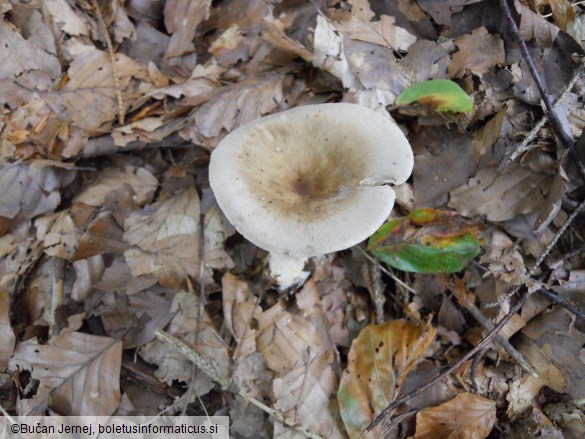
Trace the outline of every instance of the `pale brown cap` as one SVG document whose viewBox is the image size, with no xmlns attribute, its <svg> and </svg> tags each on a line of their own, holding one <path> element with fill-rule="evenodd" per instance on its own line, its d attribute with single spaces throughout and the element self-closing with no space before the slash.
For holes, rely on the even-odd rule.
<svg viewBox="0 0 585 439">
<path fill-rule="evenodd" d="M 238 128 L 226 136 L 212 153 L 209 170 L 210 183 L 220 207 L 228 219 L 243 236 L 259 247 L 269 251 L 301 257 L 315 256 L 351 247 L 372 235 L 387 218 L 394 204 L 395 194 L 387 183 L 400 184 L 407 180 L 413 170 L 413 153 L 407 140 L 398 127 L 387 118 L 367 108 L 354 104 L 338 103 L 302 106 L 259 119 Z"/>
</svg>

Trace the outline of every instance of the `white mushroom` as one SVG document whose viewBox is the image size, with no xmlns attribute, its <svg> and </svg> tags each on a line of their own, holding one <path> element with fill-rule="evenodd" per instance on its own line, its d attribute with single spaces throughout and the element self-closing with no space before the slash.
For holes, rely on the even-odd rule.
<svg viewBox="0 0 585 439">
<path fill-rule="evenodd" d="M 339 103 L 303 106 L 259 119 L 238 128 L 226 136 L 212 153 L 209 171 L 210 183 L 220 207 L 228 219 L 243 236 L 256 245 L 271 252 L 298 257 L 321 255 L 350 247 L 364 240 L 376 231 L 389 215 L 394 204 L 395 194 L 389 183 L 401 184 L 410 176 L 413 166 L 413 153 L 407 140 L 398 127 L 387 118 L 364 107 L 352 104 Z"/>
</svg>

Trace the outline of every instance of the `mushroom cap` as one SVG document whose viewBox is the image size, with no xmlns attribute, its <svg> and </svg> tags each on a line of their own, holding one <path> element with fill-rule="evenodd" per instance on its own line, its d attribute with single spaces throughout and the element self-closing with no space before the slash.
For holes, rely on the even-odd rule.
<svg viewBox="0 0 585 439">
<path fill-rule="evenodd" d="M 259 247 L 271 252 L 282 253 L 297 257 L 310 257 L 348 248 L 364 240 L 376 231 L 389 215 L 394 203 L 395 195 L 388 183 L 400 184 L 405 182 L 411 174 L 414 162 L 411 147 L 400 129 L 387 118 L 367 108 L 355 104 L 337 103 L 302 106 L 262 118 L 239 127 L 224 138 L 212 153 L 209 168 L 210 184 L 219 205 L 227 218 L 244 237 Z"/>
</svg>

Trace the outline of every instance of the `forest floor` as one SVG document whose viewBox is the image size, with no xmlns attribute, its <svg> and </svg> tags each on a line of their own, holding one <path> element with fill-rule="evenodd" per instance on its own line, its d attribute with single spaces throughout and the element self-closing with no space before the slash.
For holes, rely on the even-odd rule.
<svg viewBox="0 0 585 439">
<path fill-rule="evenodd" d="M 356 438 L 368 427 L 370 438 L 474 438 L 585 437 L 585 328 L 584 106 L 585 4 L 563 0 L 489 1 L 469 0 L 308 0 L 126 0 L 0 0 L 0 407 L 5 415 L 217 414 L 229 416 L 231 438 Z M 394 188 L 397 196 L 391 216 L 416 229 L 421 225 L 406 216 L 421 208 L 448 221 L 448 238 L 435 227 L 391 237 L 397 247 L 413 244 L 413 235 L 455 240 L 468 233 L 480 253 L 449 274 L 438 268 L 405 272 L 380 260 L 379 248 L 363 244 L 307 260 L 301 284 L 282 289 L 267 265 L 268 254 L 237 233 L 217 205 L 208 178 L 210 154 L 228 133 L 250 121 L 302 105 L 336 102 L 358 103 L 394 120 L 409 140 L 414 154 L 414 171 L 407 182 Z M 399 106 L 395 99 L 414 84 L 433 79 L 451 79 L 472 99 L 472 111 L 439 111 L 437 95 Z M 389 412 L 378 425 L 371 424 L 385 408 Z"/>
</svg>

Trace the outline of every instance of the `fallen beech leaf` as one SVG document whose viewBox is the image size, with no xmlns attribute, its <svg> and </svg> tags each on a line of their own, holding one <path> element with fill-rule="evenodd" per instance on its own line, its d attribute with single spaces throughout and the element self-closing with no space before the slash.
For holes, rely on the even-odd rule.
<svg viewBox="0 0 585 439">
<path fill-rule="evenodd" d="M 285 414 L 288 419 L 293 419 L 304 428 L 320 436 L 330 439 L 341 439 L 346 437 L 337 411 L 331 400 L 338 385 L 338 378 L 334 368 L 335 361 L 333 351 L 329 351 L 311 360 L 308 364 L 299 363 L 297 367 L 280 378 L 274 379 L 273 388 L 275 402 L 274 408 Z M 295 438 L 296 434 L 289 428 L 278 422 L 275 426 L 274 439 Z"/>
<path fill-rule="evenodd" d="M 9 359 L 14 349 L 15 340 L 15 336 L 10 323 L 9 308 L 10 296 L 7 291 L 0 290 L 0 370 L 4 370 L 8 364 Z"/>
<path fill-rule="evenodd" d="M 75 229 L 75 225 L 70 215 L 65 210 L 57 213 L 41 217 L 34 222 L 37 229 L 37 239 L 44 242 L 44 252 L 48 255 L 57 257 L 67 260 L 71 260 L 76 251 L 78 243 Z"/>
<path fill-rule="evenodd" d="M 466 69 L 478 75 L 486 72 L 491 67 L 495 65 L 503 65 L 505 61 L 504 43 L 500 36 L 490 34 L 484 26 L 476 29 L 470 34 L 462 36 L 456 39 L 455 43 L 460 50 L 454 54 L 452 61 L 448 68 L 449 77 L 462 77 Z"/>
<path fill-rule="evenodd" d="M 168 200 L 157 202 L 147 207 L 141 212 L 130 215 L 124 222 L 124 241 L 131 246 L 124 254 L 133 277 L 152 274 L 159 277 L 161 285 L 171 288 L 175 288 L 181 285 L 187 275 L 199 280 L 200 275 L 199 256 L 199 227 L 200 215 L 199 198 L 195 189 L 191 187 Z"/>
<path fill-rule="evenodd" d="M 447 79 L 434 79 L 417 83 L 402 92 L 396 100 L 396 105 L 407 105 L 415 102 L 433 107 L 436 111 L 443 112 L 449 111 L 452 112 L 468 112 L 472 111 L 473 105 L 472 100 L 459 85 L 452 81 Z"/>
<path fill-rule="evenodd" d="M 424 409 L 417 413 L 416 420 L 416 432 L 413 439 L 431 439 L 446 438 L 469 439 L 482 439 L 488 436 L 492 429 L 496 418 L 496 406 L 494 401 L 469 393 L 461 393 L 449 401 L 438 406 Z"/>
<path fill-rule="evenodd" d="M 84 233 L 79 240 L 79 245 L 74 260 L 82 259 L 101 254 L 115 254 L 122 255 L 128 247 L 122 240 L 123 232 L 110 213 L 101 214 L 91 222 Z"/>
<path fill-rule="evenodd" d="M 435 339 L 436 331 L 429 322 L 417 324 L 401 320 L 396 320 L 377 325 L 368 325 L 353 342 L 348 357 L 348 367 L 343 373 L 337 396 L 342 417 L 349 435 L 352 439 L 360 437 L 361 431 L 390 403 L 395 400 L 408 373 L 425 357 L 425 353 Z M 372 438 L 383 437 L 379 428 L 375 428 L 367 437 Z"/>
<path fill-rule="evenodd" d="M 96 207 L 102 207 L 105 201 L 107 195 L 127 184 L 131 186 L 134 191 L 134 201 L 139 205 L 145 203 L 156 189 L 158 182 L 151 172 L 144 168 L 136 168 L 131 166 L 127 166 L 122 169 L 108 168 L 101 171 L 97 181 L 84 189 L 74 198 L 74 203 L 82 203 Z"/>
<path fill-rule="evenodd" d="M 19 414 L 23 416 L 34 416 L 43 414 L 47 407 L 61 414 L 75 416 L 85 415 L 104 416 L 112 415 L 118 407 L 120 400 L 119 380 L 121 367 L 122 341 L 114 339 L 75 332 L 68 333 L 54 337 L 45 345 L 39 345 L 35 338 L 18 344 L 9 364 L 9 371 L 13 373 L 17 371 L 27 370 L 31 371 L 31 377 L 40 381 L 36 395 L 30 399 L 22 399 Z"/>
<path fill-rule="evenodd" d="M 477 225 L 467 224 L 458 217 L 449 212 L 427 208 L 414 210 L 408 217 L 391 220 L 382 225 L 371 237 L 368 243 L 368 250 L 382 261 L 395 268 L 406 271 L 424 273 L 450 273 L 462 270 L 480 252 L 479 229 Z"/>
</svg>

